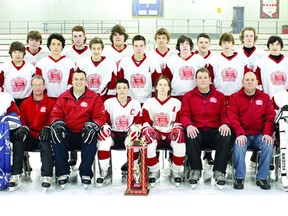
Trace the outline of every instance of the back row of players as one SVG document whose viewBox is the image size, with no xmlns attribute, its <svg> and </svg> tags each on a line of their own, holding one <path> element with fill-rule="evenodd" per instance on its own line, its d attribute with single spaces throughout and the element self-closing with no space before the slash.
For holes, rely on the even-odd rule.
<svg viewBox="0 0 288 216">
<path fill-rule="evenodd" d="M 151 97 L 156 80 L 163 74 L 171 81 L 171 96 L 181 100 L 184 94 L 195 87 L 195 73 L 199 68 L 208 67 L 212 82 L 218 91 L 222 92 L 227 97 L 241 89 L 244 73 L 251 71 L 255 72 L 263 89 L 272 99 L 278 92 L 284 95 L 288 86 L 287 82 L 288 64 L 287 58 L 280 53 L 283 46 L 283 40 L 278 36 L 272 36 L 268 39 L 267 44 L 270 54 L 256 48 L 255 43 L 257 39 L 255 29 L 248 27 L 244 28 L 240 35 L 240 39 L 244 46 L 237 51 L 233 52 L 234 38 L 230 33 L 225 33 L 220 36 L 219 44 L 222 48 L 222 52 L 216 54 L 209 50 L 210 42 L 209 36 L 204 33 L 198 35 L 197 39 L 198 51 L 193 52 L 194 46 L 192 39 L 184 34 L 177 39 L 176 50 L 169 49 L 170 33 L 165 29 L 161 28 L 154 34 L 157 48 L 145 54 L 146 43 L 144 37 L 140 35 L 134 36 L 132 40 L 133 50 L 124 43 L 129 37 L 122 26 L 117 25 L 112 29 L 110 38 L 112 45 L 105 46 L 100 38 L 96 37 L 90 40 L 89 45 L 90 51 L 85 44 L 86 39 L 84 27 L 76 26 L 72 29 L 72 35 L 73 47 L 63 50 L 66 41 L 61 34 L 51 34 L 48 38 L 47 45 L 51 54 L 42 50 L 40 46 L 42 41 L 41 34 L 36 31 L 28 32 L 27 41 L 29 45 L 26 49 L 21 42 L 13 42 L 9 50 L 12 60 L 0 65 L 0 88 L 4 91 L 9 92 L 19 106 L 24 99 L 30 97 L 32 89 L 29 84 L 35 74 L 40 75 L 44 78 L 48 96 L 55 100 L 72 84 L 72 74 L 76 68 L 86 72 L 87 80 L 87 87 L 100 95 L 104 103 L 109 97 L 115 97 L 116 81 L 124 78 L 129 81 L 129 96 L 142 104 Z M 125 132 L 131 124 L 126 125 L 124 120 L 118 119 L 116 126 Z M 150 116 L 151 119 L 157 118 L 160 126 L 164 116 Z M 153 167 L 150 166 L 150 170 L 157 175 L 151 177 L 151 182 L 159 177 L 158 172 L 153 172 Z M 106 102 L 105 107 L 106 113 L 110 105 Z M 160 131 L 164 133 L 171 132 L 172 127 L 167 131 Z M 158 164 L 154 169 L 158 170 Z M 178 182 L 177 177 L 173 180 Z M 118 117 L 122 116 L 120 111 Z"/>
</svg>

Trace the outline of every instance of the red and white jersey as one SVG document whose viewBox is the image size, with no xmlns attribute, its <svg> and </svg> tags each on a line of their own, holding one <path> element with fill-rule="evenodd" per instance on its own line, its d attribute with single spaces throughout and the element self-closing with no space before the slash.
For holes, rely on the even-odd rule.
<svg viewBox="0 0 288 216">
<path fill-rule="evenodd" d="M 63 50 L 61 54 L 62 55 L 67 57 L 73 61 L 76 66 L 77 64 L 77 62 L 81 59 L 87 57 L 91 57 L 91 52 L 88 46 L 83 46 L 85 47 L 81 50 L 77 50 L 74 44 L 73 46 L 65 48 Z"/>
<path fill-rule="evenodd" d="M 255 64 L 257 60 L 258 59 L 262 57 L 268 56 L 268 53 L 261 49 L 254 47 L 252 51 L 250 53 L 246 52 L 244 48 L 243 47 L 236 50 L 237 54 L 238 53 L 244 54 L 248 59 L 249 63 L 249 67 L 251 71 L 255 71 Z"/>
<path fill-rule="evenodd" d="M 154 59 L 160 66 L 162 72 L 164 70 L 166 66 L 166 62 L 169 57 L 178 53 L 178 51 L 177 50 L 173 50 L 168 48 L 168 51 L 167 52 L 163 54 L 158 51 L 158 48 L 151 50 L 145 54 L 152 59 Z"/>
<path fill-rule="evenodd" d="M 167 59 L 166 66 L 166 67 L 163 72 L 164 75 L 168 77 L 171 81 L 171 85 L 172 89 L 171 95 L 175 97 L 176 96 L 182 96 L 187 92 L 194 88 L 196 85 L 195 81 L 195 77 L 196 71 L 200 68 L 205 67 L 206 63 L 203 57 L 197 54 L 193 53 L 191 53 L 191 55 L 186 59 L 181 59 L 180 54 L 174 55 Z"/>
<path fill-rule="evenodd" d="M 36 70 L 34 66 L 31 64 L 27 62 L 23 61 L 23 64 L 19 67 L 18 67 L 14 64 L 12 60 L 8 60 L 10 61 L 5 62 L 1 65 L 0 72 L 0 91 L 2 91 L 9 92 L 14 99 L 23 99 L 29 97 L 32 91 L 31 86 L 31 80 L 33 75 L 35 75 Z"/>
<path fill-rule="evenodd" d="M 143 125 L 148 122 L 150 126 L 163 133 L 170 133 L 174 125 L 174 123 L 180 123 L 179 118 L 179 112 L 181 108 L 181 102 L 177 99 L 170 96 L 166 99 L 166 100 L 162 102 L 156 97 L 150 98 L 143 103 L 142 114 L 142 119 Z"/>
<path fill-rule="evenodd" d="M 59 59 L 57 61 L 55 60 L 50 56 L 47 57 L 42 59 L 36 64 L 36 74 L 41 75 L 42 75 L 45 81 L 47 92 L 48 97 L 56 98 L 62 93 L 66 91 L 67 89 L 68 84 L 72 84 L 72 75 L 74 71 L 75 64 L 72 60 L 64 56 L 63 56 Z"/>
<path fill-rule="evenodd" d="M 251 70 L 249 68 L 249 63 L 247 57 L 242 54 L 235 52 L 232 58 L 227 58 L 222 52 L 219 54 L 217 54 L 211 57 L 209 61 L 209 70 L 211 75 L 212 81 L 217 90 L 221 92 L 226 96 L 230 96 L 232 94 L 240 90 L 242 86 L 242 81 L 245 73 Z"/>
<path fill-rule="evenodd" d="M 50 52 L 47 51 L 40 47 L 39 48 L 38 52 L 34 54 L 33 54 L 30 52 L 28 47 L 26 47 L 26 53 L 24 57 L 24 59 L 25 61 L 30 63 L 34 66 L 36 66 L 36 64 L 39 60 L 43 58 L 48 57 Z"/>
<path fill-rule="evenodd" d="M 206 62 L 206 64 L 208 64 L 211 57 L 217 53 L 212 52 L 209 50 L 208 49 L 208 53 L 204 58 Z M 199 55 L 199 51 L 195 51 L 195 53 Z"/>
<path fill-rule="evenodd" d="M 143 103 L 152 96 L 153 87 L 156 81 L 161 75 L 161 70 L 159 65 L 153 60 L 146 56 L 145 56 L 141 62 L 136 62 L 134 55 L 131 57 L 125 57 L 120 61 L 119 68 L 117 75 L 117 79 L 124 78 L 128 80 L 130 85 L 128 95 L 137 100 L 141 103 Z"/>
<path fill-rule="evenodd" d="M 111 59 L 103 56 L 100 62 L 93 62 L 91 58 L 92 57 L 81 58 L 77 63 L 77 68 L 78 68 L 86 72 L 87 78 L 87 87 L 94 91 L 95 92 L 100 94 L 102 98 L 102 100 L 104 95 L 115 96 L 116 94 L 116 78 L 117 70 L 116 63 Z"/>
<path fill-rule="evenodd" d="M 269 56 L 260 58 L 256 62 L 256 73 L 260 78 L 260 85 L 262 82 L 262 87 L 264 92 L 268 94 L 271 98 L 278 92 L 279 92 L 288 88 L 288 58 L 283 55 L 281 59 L 277 62 L 273 57 Z"/>
<path fill-rule="evenodd" d="M 7 114 L 14 112 L 19 115 L 20 115 L 19 110 L 13 98 L 10 93 L 6 92 L 0 92 L 0 99 L 1 103 L 0 110 L 0 118 Z"/>
<path fill-rule="evenodd" d="M 112 131 L 123 132 L 127 132 L 131 125 L 135 123 L 137 124 L 141 124 L 141 107 L 140 102 L 134 99 L 130 98 L 129 97 L 127 102 L 124 106 L 118 101 L 117 96 L 113 98 L 107 99 L 104 103 L 106 115 L 106 119 L 107 123 L 111 126 Z"/>
<path fill-rule="evenodd" d="M 274 94 L 274 96 L 272 98 L 274 105 L 275 103 L 277 107 L 274 106 L 274 109 L 275 107 L 278 111 L 279 108 L 285 107 L 283 106 L 288 105 L 288 89 L 284 89 L 286 90 L 283 90 Z"/>
<path fill-rule="evenodd" d="M 102 53 L 102 55 L 108 57 L 112 59 L 116 62 L 117 68 L 119 65 L 119 63 L 124 57 L 131 56 L 134 54 L 132 47 L 125 44 L 123 50 L 119 51 L 115 48 L 113 44 L 111 45 L 105 45 L 104 49 Z"/>
</svg>

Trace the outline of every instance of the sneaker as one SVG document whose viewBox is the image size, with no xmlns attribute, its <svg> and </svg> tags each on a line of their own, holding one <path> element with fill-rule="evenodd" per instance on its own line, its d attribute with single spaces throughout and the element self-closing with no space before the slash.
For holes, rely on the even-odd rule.
<svg viewBox="0 0 288 216">
<path fill-rule="evenodd" d="M 75 166 L 77 163 L 77 158 L 78 154 L 77 156 L 77 151 L 71 151 L 70 154 L 70 158 L 68 162 L 69 164 L 69 166 Z"/>
<path fill-rule="evenodd" d="M 267 180 L 257 179 L 256 180 L 256 184 L 258 187 L 259 185 L 261 189 L 266 190 L 270 190 L 271 188 L 271 187 Z"/>
<path fill-rule="evenodd" d="M 219 171 L 214 171 L 213 178 L 214 176 L 216 186 L 221 190 L 226 183 L 225 176 L 225 174 Z"/>
<path fill-rule="evenodd" d="M 149 177 L 149 182 L 152 188 L 153 186 L 154 188 L 155 183 L 161 182 L 160 181 L 160 170 L 159 170 L 155 172 L 150 172 Z"/>
<path fill-rule="evenodd" d="M 201 170 L 191 170 L 190 175 L 188 180 L 189 184 L 193 187 L 191 188 L 194 189 L 199 185 L 199 181 L 201 177 Z"/>
<path fill-rule="evenodd" d="M 175 172 L 171 170 L 171 172 L 170 179 L 173 184 L 177 187 L 180 185 L 181 181 L 181 176 L 179 172 Z"/>
<path fill-rule="evenodd" d="M 9 191 L 13 191 L 19 188 L 19 183 L 21 180 L 22 176 L 19 174 L 17 175 L 11 175 L 8 183 Z"/>
<path fill-rule="evenodd" d="M 208 165 L 214 165 L 214 160 L 213 160 L 211 152 L 205 152 L 205 154 L 203 158 L 203 160 L 205 160 L 206 161 Z"/>
<path fill-rule="evenodd" d="M 242 179 L 235 179 L 234 184 L 234 189 L 238 190 L 242 190 L 244 187 L 244 180 Z"/>
<path fill-rule="evenodd" d="M 112 183 L 112 175 L 110 171 L 109 173 L 109 169 L 107 170 L 102 170 L 101 168 L 100 177 L 97 178 L 96 182 L 98 187 L 103 187 L 107 185 Z"/>
<path fill-rule="evenodd" d="M 91 177 L 89 176 L 81 176 L 81 181 L 85 189 L 88 188 L 88 187 L 91 183 Z"/>
<path fill-rule="evenodd" d="M 40 178 L 41 186 L 45 188 L 49 188 L 51 185 L 51 181 L 52 177 L 48 176 L 44 176 Z"/>
<path fill-rule="evenodd" d="M 128 162 L 125 162 L 121 167 L 121 171 L 123 176 L 127 176 L 128 172 Z"/>
<path fill-rule="evenodd" d="M 65 174 L 67 175 L 62 175 L 58 177 L 58 184 L 64 189 L 68 181 L 69 177 L 69 175 Z"/>
</svg>

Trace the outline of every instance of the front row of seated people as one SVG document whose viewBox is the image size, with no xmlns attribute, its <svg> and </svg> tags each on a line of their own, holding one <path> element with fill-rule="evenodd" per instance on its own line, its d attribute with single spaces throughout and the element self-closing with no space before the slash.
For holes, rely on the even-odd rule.
<svg viewBox="0 0 288 216">
<path fill-rule="evenodd" d="M 201 150 L 207 148 L 216 149 L 213 176 L 218 187 L 222 188 L 226 182 L 225 177 L 227 164 L 230 156 L 233 140 L 235 140 L 233 147 L 233 158 L 236 170 L 234 186 L 235 189 L 243 189 L 246 169 L 244 158 L 248 147 L 254 147 L 261 150 L 261 154 L 257 176 L 256 184 L 263 189 L 271 189 L 268 181 L 269 167 L 273 151 L 273 122 L 275 113 L 268 95 L 256 89 L 257 83 L 257 78 L 253 72 L 245 73 L 243 81 L 243 89 L 231 95 L 228 107 L 224 95 L 212 85 L 209 71 L 205 68 L 199 68 L 196 73 L 196 87 L 184 95 L 181 109 L 181 102 L 170 96 L 171 90 L 170 80 L 163 76 L 156 81 L 156 96 L 147 100 L 143 105 L 141 119 L 141 106 L 139 102 L 128 97 L 129 83 L 125 78 L 117 81 L 117 96 L 109 99 L 103 104 L 100 96 L 86 87 L 86 75 L 84 71 L 76 70 L 73 75 L 72 87 L 61 95 L 56 102 L 49 117 L 51 105 L 44 93 L 45 85 L 44 81 L 40 76 L 35 76 L 32 81 L 33 94 L 23 104 L 21 116 L 25 116 L 25 109 L 31 109 L 34 115 L 42 119 L 41 124 L 34 125 L 33 117 L 31 113 L 27 115 L 22 127 L 12 133 L 13 149 L 13 158 L 12 175 L 9 182 L 9 188 L 17 188 L 22 171 L 22 165 L 18 162 L 23 160 L 22 153 L 26 150 L 34 149 L 39 142 L 42 162 L 41 173 L 42 187 L 50 188 L 53 163 L 50 155 L 54 154 L 55 168 L 58 184 L 65 188 L 70 174 L 68 150 L 81 149 L 81 160 L 79 171 L 82 183 L 87 188 L 94 176 L 92 166 L 98 147 L 98 156 L 100 168 L 100 175 L 97 179 L 98 186 L 104 186 L 111 183 L 111 172 L 109 172 L 111 152 L 111 148 L 125 148 L 125 139 L 129 136 L 133 141 L 140 130 L 148 145 L 147 158 L 147 163 L 149 170 L 149 182 L 152 186 L 160 180 L 160 167 L 156 152 L 156 149 L 165 143 L 171 146 L 173 153 L 170 161 L 171 175 L 171 182 L 178 187 L 181 181 L 181 169 L 183 165 L 185 155 L 188 155 L 188 165 L 191 169 L 188 181 L 194 189 L 198 184 L 202 174 Z M 134 163 L 138 163 L 139 152 L 134 151 Z M 47 140 L 51 140 L 53 152 L 47 149 Z M 21 149 L 19 142 L 25 145 Z M 24 144 L 31 139 L 31 143 Z M 43 103 L 43 107 L 38 105 Z"/>
</svg>

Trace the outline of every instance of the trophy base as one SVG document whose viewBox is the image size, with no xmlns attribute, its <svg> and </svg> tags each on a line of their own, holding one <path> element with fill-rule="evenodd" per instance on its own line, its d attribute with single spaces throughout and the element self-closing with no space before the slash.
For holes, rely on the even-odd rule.
<svg viewBox="0 0 288 216">
<path fill-rule="evenodd" d="M 126 190 L 124 194 L 125 195 L 130 195 L 143 196 L 147 196 L 149 193 L 149 189 L 138 189 L 132 188 L 134 189 L 126 189 Z"/>
</svg>

